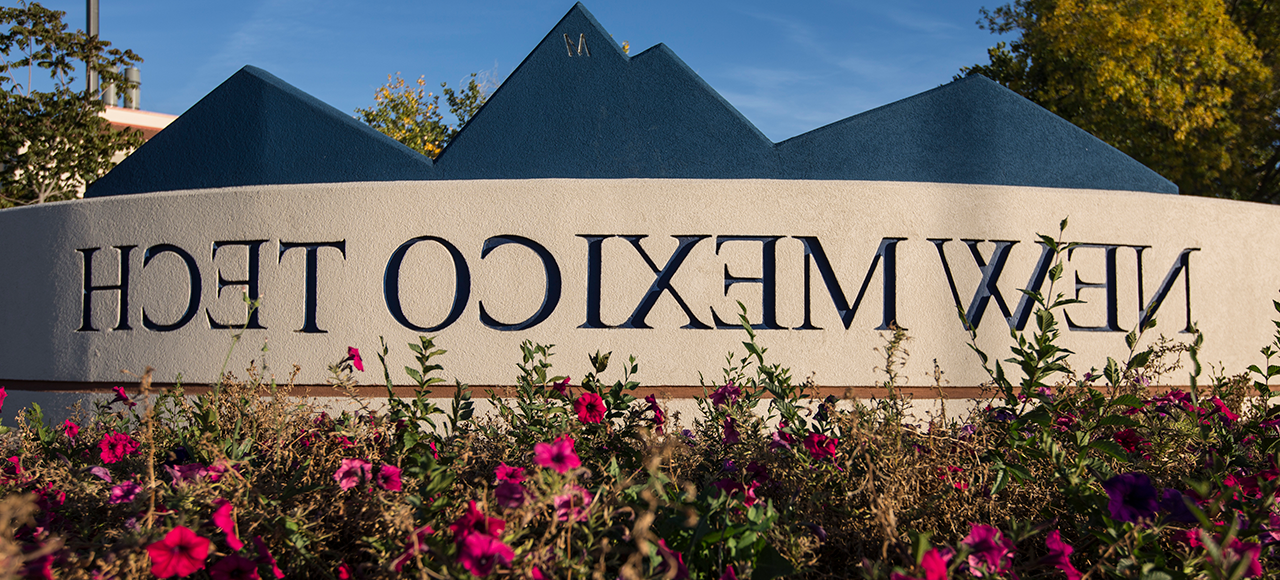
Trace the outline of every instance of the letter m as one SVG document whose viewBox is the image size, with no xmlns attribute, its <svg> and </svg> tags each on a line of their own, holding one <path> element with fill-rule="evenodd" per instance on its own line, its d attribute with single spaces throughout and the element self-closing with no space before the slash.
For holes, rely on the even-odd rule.
<svg viewBox="0 0 1280 580">
<path fill-rule="evenodd" d="M 850 305 L 839 283 L 830 261 L 817 238 L 796 236 L 804 245 L 805 264 L 804 269 L 804 324 L 795 330 L 821 330 L 811 323 L 811 263 L 819 270 L 828 293 L 831 297 L 845 329 L 849 329 L 876 269 L 883 258 L 884 264 L 882 273 L 883 281 L 883 304 L 882 323 L 875 330 L 890 330 L 890 325 L 896 321 L 896 244 L 907 238 L 884 238 L 880 243 L 854 302 Z"/>
</svg>

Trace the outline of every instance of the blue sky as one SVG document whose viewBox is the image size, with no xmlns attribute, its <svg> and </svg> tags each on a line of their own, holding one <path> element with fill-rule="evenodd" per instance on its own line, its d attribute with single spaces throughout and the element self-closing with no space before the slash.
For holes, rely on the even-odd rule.
<svg viewBox="0 0 1280 580">
<path fill-rule="evenodd" d="M 499 81 L 507 76 L 571 7 L 569 0 L 489 1 L 483 3 L 394 0 L 359 2 L 344 0 L 221 0 L 214 2 L 101 0 L 101 37 L 144 57 L 142 108 L 178 115 L 245 64 L 256 65 L 345 112 L 371 105 L 373 92 L 397 71 L 410 80 L 424 76 L 431 87 L 445 80 L 453 86 L 475 71 Z M 657 43 L 664 43 L 775 142 L 946 83 L 963 66 L 986 61 L 985 50 L 1001 39 L 975 26 L 981 6 L 998 7 L 1000 0 L 826 0 L 787 2 L 746 0 L 715 2 L 652 0 L 647 2 L 594 0 L 583 4 L 618 42 L 629 41 L 633 55 Z M 66 21 L 74 28 L 85 27 L 85 0 L 48 0 L 42 5 L 67 12 Z"/>
</svg>

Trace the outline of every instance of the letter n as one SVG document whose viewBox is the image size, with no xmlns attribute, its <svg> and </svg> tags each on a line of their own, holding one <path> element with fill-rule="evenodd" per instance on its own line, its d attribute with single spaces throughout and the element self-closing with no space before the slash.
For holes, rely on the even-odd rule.
<svg viewBox="0 0 1280 580">
<path fill-rule="evenodd" d="M 1188 333 L 1192 331 L 1190 269 L 1189 257 L 1192 252 L 1201 250 L 1198 248 L 1185 248 L 1179 254 L 1157 290 L 1139 314 L 1140 327 L 1146 327 L 1152 319 L 1172 288 L 1180 273 L 1184 283 L 1186 324 L 1181 332 Z M 1142 265 L 1142 252 L 1146 247 L 1137 247 L 1139 292 L 1139 301 L 1143 299 L 1141 285 L 1143 276 Z"/>
</svg>

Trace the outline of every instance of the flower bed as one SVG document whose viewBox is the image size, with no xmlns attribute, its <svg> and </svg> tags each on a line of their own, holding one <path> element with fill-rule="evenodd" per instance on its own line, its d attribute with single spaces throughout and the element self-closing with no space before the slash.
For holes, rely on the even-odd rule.
<svg viewBox="0 0 1280 580">
<path fill-rule="evenodd" d="M 496 414 L 476 417 L 467 387 L 440 385 L 440 351 L 430 338 L 413 345 L 418 365 L 405 371 L 419 386 L 415 398 L 394 397 L 383 344 L 378 355 L 390 395 L 385 409 L 332 417 L 316 411 L 251 367 L 244 379 L 228 378 L 205 396 L 185 397 L 178 386 L 140 405 L 125 391 L 58 426 L 45 426 L 38 406 L 5 435 L 0 485 L 0 575 L 69 578 L 472 578 L 691 578 L 864 577 L 873 579 L 1016 578 L 1231 579 L 1275 575 L 1280 519 L 1276 504 L 1280 408 L 1268 406 L 1278 338 L 1248 375 L 1204 377 L 1196 357 L 1201 341 L 1140 347 L 1146 327 L 1131 334 L 1128 355 L 1078 376 L 1057 344 L 1056 310 L 1069 303 L 1050 288 L 1038 301 L 1037 330 L 1019 338 L 1007 364 L 991 366 L 993 399 L 964 418 L 908 426 L 895 381 L 906 333 L 887 336 L 885 396 L 869 404 L 813 397 L 815 385 L 794 381 L 788 369 L 770 361 L 748 327 L 745 358 L 733 359 L 688 421 L 668 414 L 661 400 L 640 391 L 634 359 L 617 368 L 608 354 L 590 356 L 593 371 L 576 382 L 553 373 L 551 347 L 523 344 L 514 399 L 495 399 Z M 355 348 L 331 368 L 336 385 L 349 386 L 365 364 Z M 1150 386 L 1176 373 L 1185 354 L 1191 389 L 1163 392 Z M 447 409 L 435 406 L 427 394 L 443 387 L 454 396 Z M 1071 246 L 1045 237 L 1055 253 Z"/>
</svg>

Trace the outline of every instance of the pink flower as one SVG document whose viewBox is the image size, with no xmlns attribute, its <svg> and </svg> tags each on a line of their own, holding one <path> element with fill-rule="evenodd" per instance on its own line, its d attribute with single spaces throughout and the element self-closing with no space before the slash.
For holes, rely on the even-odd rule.
<svg viewBox="0 0 1280 580">
<path fill-rule="evenodd" d="M 485 516 L 477 507 L 476 501 L 472 500 L 466 513 L 450 526 L 450 530 L 454 535 L 454 542 L 460 544 L 470 535 L 500 536 L 505 527 L 505 521 L 499 518 Z"/>
<path fill-rule="evenodd" d="M 1131 428 L 1118 431 L 1112 438 L 1127 451 L 1131 453 L 1138 452 L 1141 447 L 1150 446 L 1150 443 L 1145 440 L 1136 430 Z"/>
<path fill-rule="evenodd" d="M 69 419 L 64 421 L 64 435 L 70 439 L 74 439 L 79 433 L 80 427 Z M 0 403 L 0 407 L 2 407 L 2 403 Z"/>
<path fill-rule="evenodd" d="M 1223 546 L 1224 558 L 1228 560 L 1230 566 L 1234 567 L 1236 562 L 1247 561 L 1247 570 L 1244 577 L 1249 578 L 1262 575 L 1262 568 L 1259 560 L 1261 547 L 1258 543 L 1242 541 L 1238 538 L 1234 538 L 1227 546 Z"/>
<path fill-rule="evenodd" d="M 428 525 L 424 525 L 410 534 L 406 540 L 404 552 L 392 561 L 392 568 L 397 572 L 401 572 L 403 568 L 412 558 L 418 554 L 427 552 L 429 550 L 426 544 L 426 540 L 430 535 L 434 534 L 434 529 Z"/>
<path fill-rule="evenodd" d="M 165 471 L 169 474 L 174 484 L 179 484 L 196 481 L 201 477 L 207 475 L 207 470 L 204 465 L 197 463 L 191 463 L 182 465 L 168 465 L 164 466 Z"/>
<path fill-rule="evenodd" d="M 108 483 L 112 483 L 112 478 L 109 471 L 105 468 L 100 466 L 94 466 L 88 470 L 90 474 Z"/>
<path fill-rule="evenodd" d="M 728 565 L 719 580 L 738 580 L 736 574 L 732 565 Z"/>
<path fill-rule="evenodd" d="M 985 525 L 971 524 L 971 533 L 960 542 L 971 550 L 967 561 L 974 576 L 981 577 L 986 574 L 1003 575 L 1010 570 L 1010 563 L 1013 553 L 1013 544 L 1011 540 L 1003 537 L 998 529 L 993 526 Z"/>
<path fill-rule="evenodd" d="M 732 417 L 726 417 L 723 424 L 723 441 L 725 445 L 732 445 L 740 442 L 740 435 L 736 428 L 736 420 Z"/>
<path fill-rule="evenodd" d="M 3 408 L 4 401 L 7 396 L 6 388 L 0 385 L 0 410 L 4 409 Z"/>
<path fill-rule="evenodd" d="M 125 481 L 111 488 L 109 493 L 108 504 L 119 504 L 132 502 L 140 491 L 141 489 L 140 485 L 132 481 Z"/>
<path fill-rule="evenodd" d="M 267 545 L 260 536 L 254 536 L 253 541 L 258 552 L 259 556 L 257 562 L 263 564 L 271 566 L 274 577 L 278 580 L 282 580 L 285 576 L 283 572 L 279 567 L 277 561 L 270 552 Z"/>
<path fill-rule="evenodd" d="M 600 423 L 604 417 L 606 410 L 605 406 L 600 395 L 593 393 L 583 393 L 573 404 L 574 409 L 580 421 L 584 423 Z"/>
<path fill-rule="evenodd" d="M 566 376 L 562 380 L 551 384 L 551 388 L 561 396 L 568 396 L 568 386 L 570 382 L 570 377 Z"/>
<path fill-rule="evenodd" d="M 371 463 L 360 459 L 343 459 L 340 466 L 334 475 L 335 480 L 338 482 L 341 490 L 348 490 L 371 478 Z"/>
<path fill-rule="evenodd" d="M 348 358 L 352 363 L 355 369 L 364 372 L 364 366 L 358 349 L 354 347 L 348 347 Z"/>
<path fill-rule="evenodd" d="M 1213 397 L 1210 401 L 1216 408 L 1217 412 L 1222 415 L 1226 424 L 1231 425 L 1238 421 L 1239 416 L 1230 410 L 1221 399 L 1217 397 Z"/>
<path fill-rule="evenodd" d="M 509 466 L 504 463 L 501 463 L 495 470 L 495 474 L 496 480 L 500 482 L 505 481 L 516 483 L 524 482 L 525 478 L 524 469 L 519 467 L 515 467 Z"/>
<path fill-rule="evenodd" d="M 495 537 L 483 534 L 470 534 L 461 545 L 458 557 L 459 562 L 469 571 L 477 576 L 488 576 L 498 564 L 506 566 L 510 564 L 514 556 L 513 550 Z"/>
<path fill-rule="evenodd" d="M 654 418 L 653 420 L 656 432 L 660 434 L 663 433 L 664 426 L 666 422 L 664 412 L 658 404 L 654 395 L 650 394 L 643 399 L 649 404 L 649 410 L 654 413 Z"/>
<path fill-rule="evenodd" d="M 105 435 L 98 445 L 101 450 L 100 457 L 105 464 L 112 464 L 118 462 L 128 455 L 136 455 L 140 444 L 125 433 L 112 432 L 111 434 Z"/>
<path fill-rule="evenodd" d="M 667 576 L 675 580 L 681 580 L 688 577 L 688 572 L 687 567 L 683 561 L 683 557 L 681 553 L 670 549 L 666 544 L 664 539 L 659 539 L 657 545 L 658 554 L 662 557 L 663 561 L 658 567 L 657 571 L 661 574 L 667 574 L 672 568 L 673 563 L 675 569 L 674 574 Z"/>
<path fill-rule="evenodd" d="M 713 485 L 727 494 L 731 496 L 738 493 L 743 494 L 743 504 L 749 507 L 757 503 L 759 498 L 754 493 L 759 484 L 755 481 L 745 484 L 731 480 L 725 479 L 714 482 Z"/>
<path fill-rule="evenodd" d="M 923 555 L 920 563 L 925 573 L 925 580 L 947 580 L 948 562 L 950 558 L 951 554 L 945 554 L 936 548 L 932 548 Z"/>
<path fill-rule="evenodd" d="M 556 516 L 559 521 L 570 522 L 579 522 L 586 521 L 588 509 L 592 502 L 593 496 L 589 491 L 579 486 L 573 485 L 568 488 L 567 493 L 553 497 L 553 504 L 555 508 Z"/>
<path fill-rule="evenodd" d="M 236 533 L 234 520 L 231 517 L 231 513 L 234 509 L 231 503 L 226 499 L 220 498 L 212 502 L 215 508 L 211 520 L 217 528 L 226 534 L 228 546 L 237 551 L 245 546 Z"/>
<path fill-rule="evenodd" d="M 129 408 L 135 407 L 136 403 L 131 402 L 129 396 L 123 388 L 119 386 L 114 386 L 113 390 L 117 396 L 110 402 L 113 404 L 118 402 L 127 404 Z"/>
<path fill-rule="evenodd" d="M 830 437 L 817 433 L 811 433 L 805 437 L 803 443 L 805 448 L 812 458 L 819 461 L 834 457 L 838 443 L 838 439 Z"/>
<path fill-rule="evenodd" d="M 1054 530 L 1047 535 L 1046 539 L 1046 543 L 1049 553 L 1044 559 L 1044 563 L 1052 565 L 1063 571 L 1069 580 L 1081 580 L 1082 574 L 1070 563 L 1069 556 L 1073 553 L 1074 549 L 1061 540 L 1059 530 Z"/>
<path fill-rule="evenodd" d="M 539 443 L 535 445 L 535 462 L 540 466 L 553 469 L 562 474 L 581 465 L 581 461 L 574 449 L 574 440 L 567 435 L 563 435 L 551 443 Z"/>
<path fill-rule="evenodd" d="M 713 405 L 718 406 L 724 406 L 735 403 L 742 395 L 741 389 L 735 385 L 731 381 L 716 389 L 710 396 Z"/>
<path fill-rule="evenodd" d="M 253 561 L 237 555 L 231 554 L 221 559 L 212 566 L 209 571 L 213 580 L 257 580 L 259 576 L 257 566 Z"/>
<path fill-rule="evenodd" d="M 174 576 L 186 577 L 204 568 L 211 542 L 207 539 L 196 535 L 191 529 L 178 525 L 161 540 L 147 546 L 147 551 L 152 562 L 151 572 L 159 578 L 166 578 Z"/>
<path fill-rule="evenodd" d="M 401 472 L 403 471 L 399 468 L 388 464 L 384 464 L 379 467 L 376 478 L 377 485 L 383 489 L 389 491 L 402 491 Z"/>
</svg>

